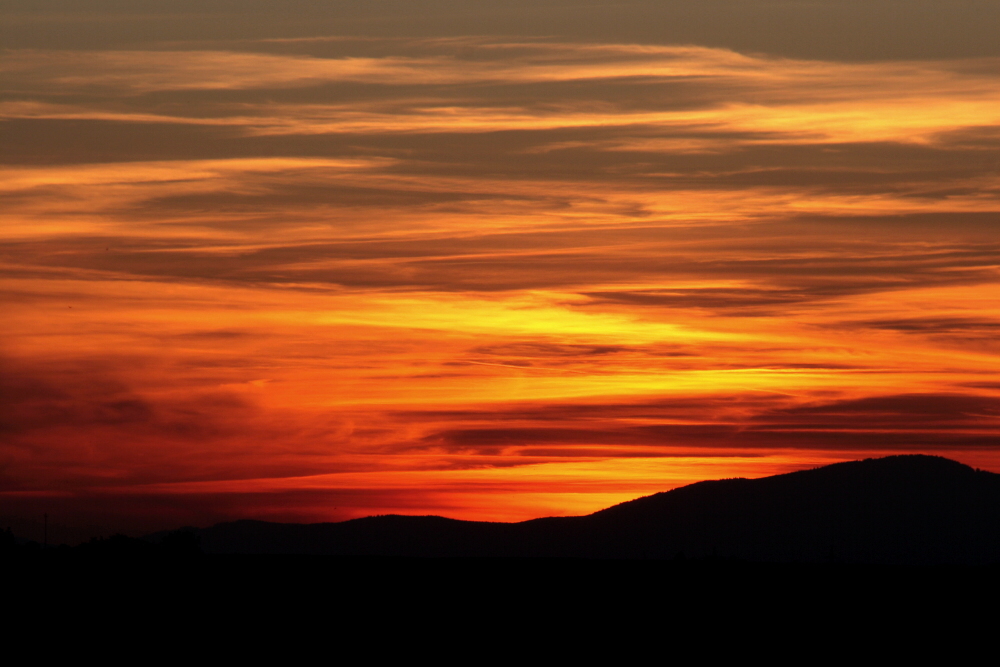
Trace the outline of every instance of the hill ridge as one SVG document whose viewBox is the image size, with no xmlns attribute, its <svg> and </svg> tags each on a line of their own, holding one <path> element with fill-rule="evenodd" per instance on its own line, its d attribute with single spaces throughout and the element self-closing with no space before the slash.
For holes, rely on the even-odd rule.
<svg viewBox="0 0 1000 667">
<path fill-rule="evenodd" d="M 329 523 L 293 524 L 245 520 L 223 523 L 197 531 L 206 551 L 213 553 L 285 553 L 427 557 L 504 557 L 673 558 L 679 555 L 770 562 L 942 563 L 1000 563 L 1000 475 L 982 471 L 941 456 L 898 455 L 838 463 L 756 479 L 708 480 L 628 501 L 583 516 L 538 518 L 516 523 L 466 521 L 437 516 L 384 515 Z"/>
</svg>

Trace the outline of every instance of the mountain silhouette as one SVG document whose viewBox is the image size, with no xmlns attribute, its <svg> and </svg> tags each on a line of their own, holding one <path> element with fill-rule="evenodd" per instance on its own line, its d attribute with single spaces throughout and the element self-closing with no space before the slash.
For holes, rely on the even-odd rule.
<svg viewBox="0 0 1000 667">
<path fill-rule="evenodd" d="M 978 470 L 939 456 L 907 455 L 835 464 L 815 469 L 757 479 L 732 479 L 702 482 L 626 502 L 586 516 L 545 518 L 515 523 L 461 521 L 432 516 L 378 516 L 336 523 L 288 524 L 246 520 L 224 523 L 195 531 L 205 553 L 292 554 L 417 557 L 545 557 L 615 559 L 708 559 L 785 563 L 982 564 L 1000 562 L 1000 475 Z"/>
</svg>

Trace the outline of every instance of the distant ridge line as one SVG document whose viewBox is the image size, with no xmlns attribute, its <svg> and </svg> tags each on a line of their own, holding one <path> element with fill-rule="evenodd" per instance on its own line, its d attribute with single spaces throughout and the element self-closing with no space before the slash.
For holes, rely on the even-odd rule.
<svg viewBox="0 0 1000 667">
<path fill-rule="evenodd" d="M 290 524 L 244 519 L 195 530 L 206 553 L 307 554 L 414 557 L 557 557 L 612 559 L 706 558 L 754 562 L 930 564 L 1000 564 L 1000 475 L 979 470 L 940 456 L 900 455 L 840 463 L 757 479 L 736 478 L 705 481 L 621 503 L 586 516 L 541 518 L 515 523 L 467 521 L 436 516 L 381 515 L 336 523 Z"/>
</svg>

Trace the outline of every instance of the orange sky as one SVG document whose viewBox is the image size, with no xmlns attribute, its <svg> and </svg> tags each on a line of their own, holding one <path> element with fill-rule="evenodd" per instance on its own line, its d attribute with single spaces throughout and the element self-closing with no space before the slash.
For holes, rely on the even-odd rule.
<svg viewBox="0 0 1000 667">
<path fill-rule="evenodd" d="M 1000 52 L 956 46 L 928 26 L 926 55 L 891 36 L 845 56 L 819 30 L 815 48 L 764 35 L 749 48 L 741 36 L 624 34 L 620 31 L 490 30 L 429 19 L 406 33 L 375 23 L 267 23 L 266 11 L 227 32 L 209 11 L 180 24 L 144 5 L 129 15 L 53 2 L 8 16 L 22 28 L 2 57 L 0 283 L 0 517 L 28 527 L 47 511 L 70 539 L 94 530 L 135 532 L 240 518 L 317 522 L 392 512 L 496 520 L 582 513 L 700 479 L 761 476 L 847 459 L 901 452 L 935 453 L 1000 472 L 1000 300 Z M 83 15 L 99 37 L 75 35 Z"/>
</svg>

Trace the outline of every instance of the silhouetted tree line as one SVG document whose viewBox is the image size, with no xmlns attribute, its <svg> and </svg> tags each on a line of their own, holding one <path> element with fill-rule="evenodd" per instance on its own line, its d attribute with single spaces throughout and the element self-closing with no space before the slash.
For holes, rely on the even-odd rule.
<svg viewBox="0 0 1000 667">
<path fill-rule="evenodd" d="M 201 555 L 200 536 L 192 530 L 182 529 L 167 533 L 157 541 L 131 537 L 121 534 L 115 534 L 108 537 L 93 537 L 89 541 L 72 548 L 64 544 L 54 547 L 44 548 L 37 541 L 18 542 L 10 527 L 0 533 L 0 557 L 32 556 L 44 553 L 53 553 L 62 555 L 104 558 L 124 558 L 128 559 L 161 557 L 178 558 L 189 558 Z"/>
</svg>

